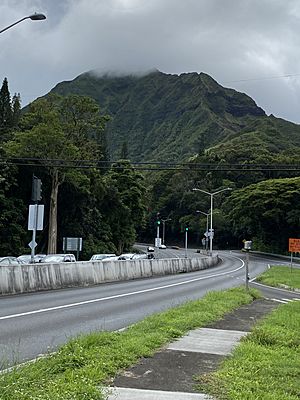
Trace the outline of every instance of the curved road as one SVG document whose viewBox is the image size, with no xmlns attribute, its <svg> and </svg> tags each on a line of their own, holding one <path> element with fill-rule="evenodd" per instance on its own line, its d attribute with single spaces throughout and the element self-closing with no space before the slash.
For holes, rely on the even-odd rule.
<svg viewBox="0 0 300 400">
<path fill-rule="evenodd" d="M 220 265 L 210 269 L 186 274 L 172 275 L 123 282 L 103 284 L 97 286 L 81 288 L 76 288 L 19 295 L 0 297 L 0 370 L 14 363 L 20 363 L 54 350 L 70 338 L 82 333 L 87 333 L 97 330 L 115 330 L 123 328 L 140 320 L 150 314 L 159 312 L 187 301 L 203 297 L 208 291 L 225 289 L 241 285 L 245 283 L 244 253 L 225 252 L 218 252 L 223 261 Z M 250 255 L 249 272 L 252 279 L 267 268 L 268 264 L 275 262 L 265 257 Z M 269 298 L 289 296 L 289 292 L 272 289 L 263 289 L 264 294 Z M 255 283 L 250 283 L 259 288 Z"/>
</svg>

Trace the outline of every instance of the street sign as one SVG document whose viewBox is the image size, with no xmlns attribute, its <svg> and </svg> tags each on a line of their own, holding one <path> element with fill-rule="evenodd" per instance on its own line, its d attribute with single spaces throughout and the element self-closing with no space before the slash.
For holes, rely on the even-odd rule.
<svg viewBox="0 0 300 400">
<path fill-rule="evenodd" d="M 214 229 L 212 230 L 212 234 L 210 230 L 205 232 L 204 231 L 204 236 L 207 238 L 211 236 L 213 239 L 214 235 Z"/>
<path fill-rule="evenodd" d="M 36 242 L 32 240 L 28 245 L 31 249 L 34 249 L 37 245 L 37 243 Z"/>
<path fill-rule="evenodd" d="M 82 238 L 70 237 L 64 237 L 63 240 L 63 251 L 82 251 Z"/>
<path fill-rule="evenodd" d="M 289 239 L 289 252 L 296 253 L 300 252 L 300 239 L 290 238 Z"/>
<path fill-rule="evenodd" d="M 161 238 L 157 238 L 156 236 L 155 241 L 155 247 L 160 247 L 162 242 L 161 243 Z"/>
<path fill-rule="evenodd" d="M 36 205 L 31 205 L 29 206 L 28 223 L 28 230 L 43 230 L 44 207 L 44 205 L 40 205 L 34 204 Z"/>
</svg>

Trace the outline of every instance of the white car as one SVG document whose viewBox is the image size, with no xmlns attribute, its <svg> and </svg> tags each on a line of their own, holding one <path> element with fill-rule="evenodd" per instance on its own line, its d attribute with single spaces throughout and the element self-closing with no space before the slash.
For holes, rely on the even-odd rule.
<svg viewBox="0 0 300 400">
<path fill-rule="evenodd" d="M 119 260 L 130 260 L 134 257 L 136 253 L 123 253 L 125 254 L 121 254 L 118 259 Z"/>
<path fill-rule="evenodd" d="M 95 254 L 91 257 L 90 261 L 102 261 L 102 260 L 114 257 L 116 257 L 116 254 L 111 253 L 109 254 Z"/>
<path fill-rule="evenodd" d="M 70 262 L 76 262 L 76 258 L 75 258 L 74 254 L 51 254 L 53 255 L 48 255 L 43 258 L 40 262 L 41 263 L 53 263 Z"/>
<path fill-rule="evenodd" d="M 167 248 L 166 245 L 162 244 L 159 246 L 159 249 L 166 249 Z"/>
<path fill-rule="evenodd" d="M 148 252 L 154 252 L 155 251 L 154 247 L 150 246 L 148 246 L 147 249 Z"/>
</svg>

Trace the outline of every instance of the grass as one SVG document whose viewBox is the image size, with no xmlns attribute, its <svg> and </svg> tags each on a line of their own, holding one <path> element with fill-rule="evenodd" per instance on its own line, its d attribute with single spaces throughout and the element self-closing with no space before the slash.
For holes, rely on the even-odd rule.
<svg viewBox="0 0 300 400">
<path fill-rule="evenodd" d="M 202 300 L 190 302 L 162 313 L 153 315 L 122 332 L 101 332 L 75 338 L 60 348 L 58 352 L 36 362 L 15 369 L 11 372 L 0 375 L 0 400 L 101 400 L 106 398 L 102 388 L 121 370 L 137 362 L 139 358 L 150 356 L 163 345 L 183 335 L 188 331 L 205 325 L 213 321 L 220 319 L 223 315 L 244 304 L 250 303 L 258 295 L 256 291 L 247 292 L 242 288 L 237 288 L 225 291 L 208 293 Z"/>
<path fill-rule="evenodd" d="M 218 372 L 198 377 L 197 389 L 213 395 L 216 399 L 231 400 L 295 400 L 300 398 L 300 301 L 295 301 L 281 306 L 255 327 L 251 333 L 242 339 L 238 347 L 234 350 L 233 355 L 225 360 Z M 272 286 L 286 285 L 292 288 L 299 288 L 300 271 L 295 269 L 291 272 L 287 267 L 273 267 L 260 276 L 258 280 Z"/>
<path fill-rule="evenodd" d="M 257 281 L 270 286 L 279 287 L 286 287 L 292 290 L 300 289 L 300 269 L 295 269 L 297 268 L 292 269 L 286 266 L 273 266 L 257 278 Z"/>
</svg>

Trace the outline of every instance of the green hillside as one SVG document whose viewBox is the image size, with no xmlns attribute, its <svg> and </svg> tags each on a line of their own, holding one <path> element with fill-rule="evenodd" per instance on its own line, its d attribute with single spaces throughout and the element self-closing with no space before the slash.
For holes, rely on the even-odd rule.
<svg viewBox="0 0 300 400">
<path fill-rule="evenodd" d="M 72 81 L 59 83 L 52 91 L 62 95 L 73 93 L 91 96 L 99 103 L 104 113 L 110 114 L 112 119 L 107 128 L 109 148 L 112 160 L 118 158 L 123 144 L 127 143 L 129 156 L 132 161 L 180 161 L 210 148 L 223 153 L 229 162 L 235 162 L 251 158 L 251 149 L 254 148 L 263 158 L 268 154 L 290 150 L 300 146 L 300 126 L 271 116 L 266 116 L 265 112 L 247 95 L 221 86 L 207 74 L 189 73 L 178 75 L 165 74 L 157 71 L 142 76 L 125 76 L 119 77 L 107 75 L 97 77 L 93 72 L 82 74 Z"/>
</svg>

